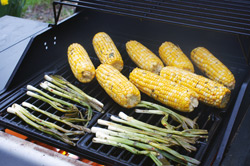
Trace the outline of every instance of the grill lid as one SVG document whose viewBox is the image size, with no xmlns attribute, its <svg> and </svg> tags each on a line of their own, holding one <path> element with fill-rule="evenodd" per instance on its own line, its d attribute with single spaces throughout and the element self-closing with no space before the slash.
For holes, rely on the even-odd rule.
<svg viewBox="0 0 250 166">
<path fill-rule="evenodd" d="M 190 1 L 172 0 L 165 1 L 157 0 L 116 0 L 112 1 L 106 0 L 65 0 L 63 1 L 57 1 L 53 2 L 54 15 L 55 19 L 55 26 L 59 19 L 62 6 L 65 5 L 77 7 L 77 11 L 84 9 L 88 9 L 93 10 L 115 14 L 128 16 L 142 19 L 146 19 L 168 23 L 178 24 L 176 25 L 219 31 L 239 35 L 239 41 L 242 45 L 242 49 L 249 65 L 250 53 L 250 1 L 238 1 L 234 0 L 228 1 L 224 0 L 219 2 L 215 0 L 210 1 L 202 0 L 195 1 L 191 0 Z M 59 6 L 59 10 L 56 10 L 56 6 L 60 5 Z"/>
<path fill-rule="evenodd" d="M 78 11 L 82 8 L 96 10 L 116 14 L 136 17 L 144 19 L 148 19 L 160 21 L 182 25 L 221 31 L 244 35 L 250 35 L 250 2 L 244 1 L 219 1 L 221 2 L 213 1 L 206 1 L 202 0 L 196 1 L 183 1 L 179 0 L 175 1 L 169 0 L 170 1 L 150 0 L 117 0 L 113 1 L 105 0 L 86 0 L 82 1 L 72 0 L 65 0 L 61 2 L 57 1 L 54 2 L 54 6 L 58 4 L 63 5 L 76 6 Z M 56 17 L 56 23 L 57 23 L 60 12 L 55 13 Z"/>
</svg>

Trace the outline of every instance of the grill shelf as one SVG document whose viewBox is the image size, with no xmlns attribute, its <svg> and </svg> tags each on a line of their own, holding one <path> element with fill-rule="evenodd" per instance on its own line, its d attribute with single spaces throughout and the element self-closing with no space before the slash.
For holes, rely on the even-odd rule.
<svg viewBox="0 0 250 166">
<path fill-rule="evenodd" d="M 60 112 L 56 111 L 48 105 L 38 100 L 25 95 L 27 83 L 16 92 L 3 103 L 0 112 L 0 124 L 30 137 L 75 154 L 83 156 L 97 162 L 109 165 L 154 165 L 150 158 L 139 155 L 134 155 L 125 150 L 105 145 L 95 144 L 90 141 L 94 135 L 92 134 L 86 134 L 80 138 L 76 147 L 72 147 L 50 136 L 32 128 L 15 115 L 7 113 L 6 109 L 14 103 L 20 104 L 24 101 L 28 101 L 41 108 L 55 114 L 60 114 Z M 59 74 L 91 96 L 96 98 L 104 103 L 105 115 L 95 111 L 93 118 L 88 127 L 99 126 L 96 123 L 97 119 L 109 119 L 110 115 L 116 115 L 121 111 L 140 120 L 148 122 L 156 125 L 160 125 L 160 115 L 150 115 L 138 114 L 134 112 L 134 109 L 126 109 L 121 107 L 112 100 L 98 84 L 98 82 L 94 79 L 91 83 L 85 84 L 79 83 L 74 77 L 68 64 L 64 62 L 62 66 L 56 69 L 52 68 L 44 73 L 42 73 L 35 79 L 29 83 L 38 88 L 39 83 L 42 82 L 44 74 Z M 226 112 L 230 112 L 235 101 L 246 72 L 243 68 L 232 67 L 230 69 L 234 74 L 237 81 L 235 90 L 233 91 L 230 103 L 226 109 L 220 110 L 200 104 L 198 108 L 192 113 L 180 113 L 192 119 L 199 116 L 197 123 L 199 124 L 200 128 L 209 130 L 209 140 L 202 140 L 196 144 L 197 150 L 196 152 L 188 153 L 182 149 L 178 149 L 178 152 L 194 157 L 199 160 L 202 160 L 211 142 L 215 137 L 217 129 L 222 121 L 219 115 Z M 124 43 L 118 41 L 122 35 L 121 36 L 117 35 L 112 37 L 123 57 L 125 66 L 122 72 L 127 77 L 135 66 L 135 64 L 131 61 L 127 55 Z M 88 49 L 89 54 L 96 68 L 99 64 L 99 60 L 95 57 L 93 49 Z M 147 40 L 143 40 L 142 43 L 146 43 L 149 48 L 155 48 L 156 48 L 157 44 Z M 142 93 L 142 100 L 155 101 Z M 46 118 L 46 117 L 34 111 L 32 113 L 42 118 Z M 65 126 L 57 122 L 58 125 Z M 158 52 L 154 49 L 151 51 Z M 173 121 L 169 122 L 173 124 Z M 52 119 L 51 121 L 55 123 Z"/>
</svg>

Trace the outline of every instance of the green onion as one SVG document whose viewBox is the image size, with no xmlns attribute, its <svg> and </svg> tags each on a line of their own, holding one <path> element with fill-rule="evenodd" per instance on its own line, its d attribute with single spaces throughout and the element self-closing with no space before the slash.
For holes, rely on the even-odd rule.
<svg viewBox="0 0 250 166">
<path fill-rule="evenodd" d="M 51 106 L 59 111 L 64 112 L 79 112 L 77 108 L 77 110 L 71 107 L 66 107 L 64 106 L 60 103 L 56 101 L 53 101 L 49 99 L 39 95 L 30 91 L 26 91 L 28 92 L 26 94 L 32 97 L 36 98 L 45 102 L 51 105 Z M 63 102 L 65 102 L 64 100 Z"/>
<path fill-rule="evenodd" d="M 198 127 L 197 123 L 195 121 L 181 115 L 167 108 L 157 104 L 150 102 L 146 101 L 142 101 L 135 107 L 141 107 L 149 109 L 149 111 L 144 111 L 138 110 L 135 112 L 146 113 L 150 113 L 154 114 L 154 109 L 158 111 L 155 111 L 155 114 L 161 114 L 165 115 L 167 114 L 171 116 L 175 121 L 180 123 L 183 129 L 189 129 L 190 126 L 193 129 Z M 168 125 L 163 125 L 166 127 L 168 127 Z M 167 123 L 166 120 L 165 123 Z M 158 112 L 161 111 L 163 112 Z"/>
<path fill-rule="evenodd" d="M 52 114 L 37 107 L 27 102 L 23 102 L 22 104 L 23 106 L 33 110 L 41 113 L 49 117 L 50 117 L 50 118 L 65 124 L 73 128 L 87 132 L 90 132 L 90 129 L 86 128 L 86 127 L 74 124 L 56 115 Z"/>
<path fill-rule="evenodd" d="M 150 151 L 145 150 L 141 151 L 137 150 L 137 149 L 125 144 L 118 142 L 104 139 L 100 138 L 98 138 L 94 137 L 92 140 L 93 143 L 99 143 L 103 144 L 110 145 L 121 148 L 125 149 L 130 152 L 134 154 L 140 155 L 144 155 L 148 156 L 155 162 L 157 166 L 162 166 L 162 164 L 160 160 L 156 158 L 157 153 Z"/>
<path fill-rule="evenodd" d="M 39 124 L 49 128 L 52 129 L 56 129 L 65 133 L 67 133 L 67 135 L 71 135 L 80 134 L 82 135 L 86 132 L 82 131 L 73 131 L 67 130 L 55 124 L 41 119 L 33 115 L 27 110 L 21 106 L 17 104 L 13 104 L 13 106 L 11 107 L 18 109 L 20 112 L 31 120 Z"/>
<path fill-rule="evenodd" d="M 36 123 L 27 118 L 19 109 L 11 107 L 10 106 L 7 110 L 7 112 L 11 113 L 16 115 L 26 122 L 28 124 L 41 131 L 53 136 L 54 137 L 64 142 L 73 146 L 77 145 L 76 144 L 70 140 L 70 138 L 66 135 L 61 133 L 54 129 L 52 129 L 46 128 L 40 125 L 39 125 Z"/>
<path fill-rule="evenodd" d="M 76 98 L 80 100 L 82 100 L 88 102 L 90 105 L 92 107 L 98 111 L 101 112 L 103 112 L 103 104 L 101 102 L 94 98 L 90 96 L 85 93 L 80 89 L 72 84 L 62 77 L 58 75 L 49 75 L 51 76 L 45 75 L 45 77 L 44 77 L 47 81 L 51 82 L 61 88 L 61 92 L 68 94 L 70 94 Z M 62 91 L 63 90 L 65 91 Z"/>
<path fill-rule="evenodd" d="M 190 144 L 195 144 L 199 138 L 207 138 L 207 131 L 200 129 L 185 129 L 182 131 L 178 131 L 173 128 L 172 129 L 159 127 L 137 120 L 132 117 L 128 116 L 125 113 L 121 112 L 118 114 L 119 118 L 111 115 L 110 119 L 115 122 L 111 122 L 106 120 L 98 119 L 97 124 L 107 126 L 107 129 L 102 128 L 98 127 L 92 127 L 90 132 L 95 133 L 96 139 L 100 139 L 100 143 L 112 145 L 118 147 L 127 148 L 123 147 L 126 145 L 130 148 L 134 147 L 133 149 L 126 149 L 133 152 L 134 148 L 142 149 L 143 153 L 145 151 L 149 152 L 150 151 L 158 153 L 153 158 L 151 155 L 151 159 L 155 162 L 158 162 L 158 164 L 169 163 L 167 159 L 171 160 L 177 163 L 184 165 L 198 165 L 201 163 L 199 161 L 193 158 L 179 153 L 171 148 L 173 146 L 180 146 L 184 148 L 189 152 L 197 150 L 195 147 Z M 162 112 L 156 111 L 160 114 Z M 137 153 L 138 149 L 137 151 L 132 153 Z M 148 154 L 144 154 L 148 156 Z"/>
</svg>

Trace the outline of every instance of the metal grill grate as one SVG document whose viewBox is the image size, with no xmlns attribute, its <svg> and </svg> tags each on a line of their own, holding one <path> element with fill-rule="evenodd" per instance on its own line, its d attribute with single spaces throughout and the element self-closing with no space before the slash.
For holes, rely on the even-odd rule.
<svg viewBox="0 0 250 166">
<path fill-rule="evenodd" d="M 96 144 L 92 143 L 93 134 L 87 134 L 81 137 L 77 144 L 77 147 L 74 148 L 58 140 L 31 127 L 14 115 L 6 112 L 7 107 L 15 103 L 21 104 L 22 101 L 27 101 L 45 110 L 54 114 L 61 115 L 61 113 L 55 110 L 45 103 L 25 95 L 25 85 L 7 101 L 3 105 L 0 112 L 0 123 L 5 126 L 18 132 L 51 145 L 88 158 L 94 161 L 110 165 L 154 165 L 150 158 L 144 156 L 131 154 L 130 152 L 117 148 L 105 145 Z M 98 126 L 96 122 L 98 118 L 105 119 L 109 119 L 110 115 L 116 115 L 121 111 L 140 120 L 156 125 L 160 125 L 160 116 L 156 115 L 150 115 L 138 114 L 134 112 L 134 109 L 126 109 L 121 107 L 112 100 L 98 84 L 96 80 L 94 80 L 88 84 L 81 84 L 75 79 L 68 64 L 64 64 L 60 69 L 48 71 L 46 74 L 57 74 L 61 75 L 75 85 L 79 87 L 88 94 L 96 98 L 105 104 L 106 115 L 95 112 L 94 117 L 89 126 Z M 200 128 L 209 130 L 209 141 L 202 140 L 195 145 L 197 149 L 197 152 L 188 153 L 180 148 L 176 150 L 179 152 L 194 157 L 199 160 L 202 160 L 206 151 L 209 146 L 210 142 L 214 137 L 218 127 L 221 122 L 221 118 L 219 117 L 217 109 L 200 104 L 198 108 L 194 112 L 184 115 L 192 119 L 199 116 L 197 123 L 199 124 Z M 118 49 L 123 56 L 125 66 L 122 72 L 125 76 L 128 76 L 130 72 L 135 66 L 135 65 L 126 54 L 126 49 L 123 43 L 116 42 Z M 230 68 L 235 75 L 237 82 L 236 88 L 232 95 L 231 100 L 233 104 L 244 77 L 244 71 L 239 71 L 241 68 Z M 56 122 L 49 118 L 43 115 L 33 111 L 32 113 L 39 117 L 50 121 L 63 127 L 67 127 L 60 123 Z M 34 80 L 30 83 L 38 88 L 39 83 L 44 79 L 42 74 L 38 79 Z M 92 49 L 89 53 L 96 68 L 99 64 L 99 61 L 93 56 L 94 52 Z M 142 93 L 142 100 L 155 101 Z M 156 48 L 152 42 L 151 45 L 147 44 L 149 48 Z M 113 40 L 117 41 L 119 37 L 113 36 Z M 231 106 L 223 111 L 230 111 Z M 142 43 L 151 43 L 147 41 L 142 41 Z M 172 124 L 175 122 L 171 121 L 169 122 Z M 156 53 L 156 50 L 152 51 Z M 69 128 L 67 129 L 71 130 L 73 129 Z"/>
<path fill-rule="evenodd" d="M 35 98 L 26 95 L 26 88 L 24 87 L 19 90 L 19 91 L 16 95 L 11 98 L 10 101 L 7 101 L 5 106 L 1 109 L 0 115 L 0 119 L 4 125 L 8 124 L 7 125 L 8 128 L 16 130 L 21 133 L 25 135 L 27 135 L 33 138 L 47 142 L 48 144 L 52 144 L 53 146 L 57 145 L 61 145 L 66 147 L 70 146 L 60 141 L 49 135 L 35 129 L 27 124 L 22 120 L 18 117 L 12 114 L 7 113 L 6 109 L 14 103 L 20 104 L 25 101 L 32 104 L 41 109 L 58 116 L 63 116 L 63 113 L 52 108 L 49 104 Z M 66 65 L 63 67 L 58 71 L 52 71 L 45 74 L 59 74 L 65 78 L 69 81 L 76 84 L 79 84 L 71 73 L 69 66 Z M 51 122 L 60 126 L 68 130 L 74 130 L 76 129 L 70 127 L 67 125 L 50 118 L 47 116 L 38 112 L 31 110 L 28 109 L 32 114 L 44 120 Z M 43 81 L 43 76 L 41 76 L 38 82 L 34 83 L 33 86 L 51 95 L 51 96 L 55 96 L 58 98 L 72 103 L 72 101 L 57 96 L 43 89 L 39 86 L 39 83 Z M 93 125 L 93 124 L 101 115 L 102 114 L 94 110 L 93 111 L 93 117 L 89 124 L 89 126 Z M 87 87 L 82 87 L 80 86 L 83 90 L 88 92 L 89 93 L 93 93 L 93 90 L 97 90 L 94 92 L 98 98 L 98 88 L 88 90 Z M 86 110 L 87 109 L 83 107 L 78 104 L 74 103 L 83 114 Z M 75 124 L 81 125 L 81 123 L 77 123 Z M 76 137 L 80 138 L 80 136 Z"/>
</svg>

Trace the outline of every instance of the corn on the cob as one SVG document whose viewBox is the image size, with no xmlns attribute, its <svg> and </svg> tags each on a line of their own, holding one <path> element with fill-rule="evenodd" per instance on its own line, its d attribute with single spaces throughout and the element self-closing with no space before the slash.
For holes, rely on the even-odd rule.
<svg viewBox="0 0 250 166">
<path fill-rule="evenodd" d="M 205 48 L 203 47 L 198 47 L 194 49 L 193 49 L 191 53 L 191 58 L 192 60 L 199 69 L 207 76 L 211 79 L 224 85 L 231 90 L 234 89 L 235 85 L 235 80 L 234 76 L 228 68 L 219 60 L 210 52 Z"/>
<path fill-rule="evenodd" d="M 95 68 L 85 49 L 79 44 L 77 43 L 72 43 L 68 48 L 68 61 L 70 65 L 72 71 L 74 75 L 80 82 L 85 83 L 90 82 L 95 76 Z"/>
<path fill-rule="evenodd" d="M 159 54 L 164 63 L 168 66 L 175 66 L 179 68 L 184 69 L 189 71 L 194 72 L 194 67 L 192 63 L 179 47 L 175 45 L 171 42 L 164 42 L 159 48 Z"/>
<path fill-rule="evenodd" d="M 156 74 L 142 69 L 136 68 L 130 73 L 129 78 L 129 80 L 141 91 L 149 96 L 150 96 L 166 105 L 171 107 L 177 110 L 185 112 L 190 112 L 194 110 L 194 108 L 198 106 L 198 101 L 196 97 L 197 95 L 195 92 L 185 87 L 168 80 Z"/>
<path fill-rule="evenodd" d="M 92 43 L 96 54 L 102 64 L 107 64 L 111 65 L 120 71 L 123 69 L 123 61 L 121 56 L 120 53 L 112 40 L 109 35 L 104 32 L 98 32 L 94 37 Z"/>
<path fill-rule="evenodd" d="M 160 71 L 164 66 L 162 61 L 151 51 L 139 42 L 133 40 L 126 43 L 126 48 L 127 52 L 130 57 L 135 63 L 137 66 L 145 70 L 147 70 L 158 74 Z"/>
<path fill-rule="evenodd" d="M 99 83 L 104 89 L 109 96 L 116 102 L 120 105 L 127 108 L 131 108 L 135 106 L 140 102 L 141 98 L 140 91 L 124 76 L 115 68 L 113 66 L 106 64 L 101 64 L 96 70 L 96 76 L 97 80 Z"/>
<path fill-rule="evenodd" d="M 228 101 L 230 97 L 230 90 L 225 87 L 221 84 L 220 84 L 202 76 L 193 73 L 188 71 L 171 66 L 166 66 L 161 70 L 160 75 L 161 76 L 165 78 L 180 84 L 189 88 L 195 91 L 198 95 L 198 100 L 209 105 L 214 106 L 220 108 L 224 108 L 228 102 Z"/>
</svg>

